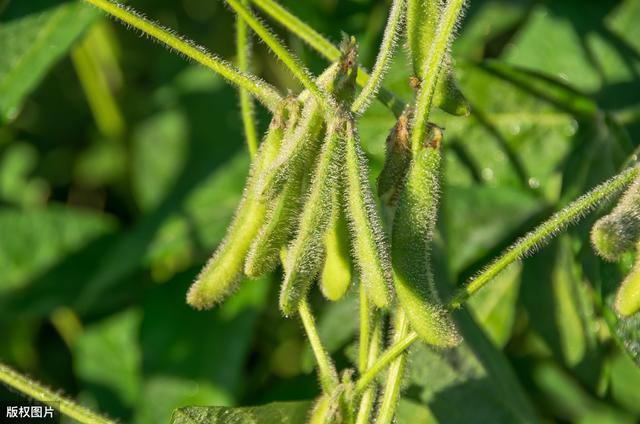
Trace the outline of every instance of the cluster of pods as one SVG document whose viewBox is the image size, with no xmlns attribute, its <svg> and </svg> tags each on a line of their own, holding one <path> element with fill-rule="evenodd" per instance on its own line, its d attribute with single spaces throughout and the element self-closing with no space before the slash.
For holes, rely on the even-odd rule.
<svg viewBox="0 0 640 424">
<path fill-rule="evenodd" d="M 620 260 L 623 254 L 635 250 L 637 255 L 635 264 L 618 289 L 614 305 L 617 313 L 622 317 L 626 317 L 640 311 L 640 178 L 637 178 L 629 187 L 613 210 L 607 215 L 602 217 L 594 224 L 591 234 L 592 245 L 599 256 L 608 261 L 615 261 Z"/>
<path fill-rule="evenodd" d="M 449 347 L 460 342 L 454 323 L 436 293 L 429 263 L 429 249 L 437 213 L 441 162 L 441 130 L 432 125 L 426 138 L 417 149 L 410 146 L 411 110 L 402 114 L 388 136 L 385 166 L 378 180 L 378 190 L 391 231 L 385 231 L 379 209 L 370 184 L 368 166 L 349 107 L 354 97 L 357 68 L 357 48 L 353 39 L 343 43 L 341 58 L 317 78 L 317 85 L 335 100 L 335 108 L 324 110 L 315 97 L 306 91 L 285 100 L 274 117 L 253 161 L 242 198 L 225 238 L 188 292 L 187 302 L 197 308 L 208 308 L 221 301 L 243 278 L 253 278 L 269 272 L 281 262 L 284 276 L 278 305 L 285 316 L 294 315 L 316 280 L 325 297 L 331 300 L 340 300 L 354 280 L 363 285 L 369 302 L 384 310 L 397 303 L 405 311 L 412 327 L 424 341 L 434 346 Z"/>
</svg>

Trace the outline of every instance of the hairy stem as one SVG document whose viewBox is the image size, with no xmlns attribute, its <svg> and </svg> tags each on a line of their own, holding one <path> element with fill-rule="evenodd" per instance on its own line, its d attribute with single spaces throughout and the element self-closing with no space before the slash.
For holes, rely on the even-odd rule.
<svg viewBox="0 0 640 424">
<path fill-rule="evenodd" d="M 396 406 L 398 402 L 400 393 L 402 376 L 403 375 L 406 362 L 404 355 L 400 355 L 391 365 L 389 368 L 380 406 L 376 420 L 376 424 L 389 424 L 393 422 Z M 406 339 L 409 328 L 409 323 L 404 311 L 398 310 L 395 327 L 394 342 L 398 343 Z"/>
<path fill-rule="evenodd" d="M 382 82 L 385 73 L 388 69 L 393 55 L 396 42 L 401 29 L 406 2 L 405 0 L 393 0 L 388 20 L 373 70 L 367 82 L 358 96 L 352 104 L 352 111 L 359 114 L 364 112 L 377 92 Z"/>
<path fill-rule="evenodd" d="M 169 30 L 161 27 L 131 9 L 112 0 L 83 0 L 87 3 L 91 4 L 112 16 L 133 27 L 173 49 L 219 74 L 230 82 L 245 89 L 274 113 L 281 101 L 281 96 L 274 87 L 252 75 L 240 71 L 222 59 L 208 52 L 203 48 L 189 41 L 184 40 L 174 34 Z"/>
<path fill-rule="evenodd" d="M 382 341 L 383 323 L 381 314 L 377 313 L 373 317 L 373 329 L 371 337 L 371 341 L 369 345 L 367 363 L 365 366 L 370 366 L 374 363 L 378 356 Z M 360 401 L 360 405 L 358 411 L 355 424 L 366 424 L 370 422 L 369 418 L 372 410 L 376 395 L 376 387 L 369 387 L 364 392 Z"/>
<path fill-rule="evenodd" d="M 240 86 L 239 94 L 241 114 L 245 136 L 249 152 L 252 157 L 257 153 L 258 147 L 258 137 L 256 128 L 254 122 L 254 108 L 253 101 L 249 92 L 244 88 Z M 241 72 L 249 73 L 250 69 L 252 49 L 250 34 L 246 24 L 243 19 L 236 17 L 236 35 L 237 61 L 238 67 Z M 243 0 L 245 6 L 249 0 Z"/>
<path fill-rule="evenodd" d="M 592 210 L 599 204 L 620 191 L 634 180 L 639 172 L 640 168 L 634 167 L 626 170 L 596 187 L 567 206 L 528 234 L 518 240 L 496 260 L 473 279 L 453 297 L 449 304 L 450 309 L 459 308 L 469 297 L 480 289 L 499 273 L 512 263 L 537 250 L 548 240 Z"/>
<path fill-rule="evenodd" d="M 240 0 L 225 0 L 233 9 L 269 47 L 273 52 L 287 67 L 292 73 L 302 84 L 318 101 L 325 112 L 328 112 L 332 110 L 331 106 L 332 102 L 330 96 L 325 92 L 319 88 L 311 74 L 303 64 L 286 49 L 286 48 L 266 26 L 261 22 L 256 17 Z"/>
<path fill-rule="evenodd" d="M 426 133 L 428 119 L 437 85 L 441 65 L 449 48 L 456 24 L 458 20 L 465 2 L 465 0 L 449 0 L 444 7 L 425 65 L 420 76 L 421 84 L 416 101 L 416 108 L 414 119 L 411 143 L 412 143 L 412 149 L 417 152 Z"/>
<path fill-rule="evenodd" d="M 310 310 L 307 300 L 305 299 L 300 302 L 298 311 L 318 365 L 320 382 L 324 392 L 329 395 L 332 393 L 339 383 L 335 367 L 332 362 L 322 344 L 316 327 L 314 318 Z"/>
<path fill-rule="evenodd" d="M 25 394 L 38 401 L 58 409 L 64 414 L 82 423 L 89 424 L 115 424 L 115 422 L 107 418 L 103 417 L 63 396 L 24 376 L 4 364 L 0 363 L 0 382 L 1 382 Z"/>
<path fill-rule="evenodd" d="M 370 314 L 369 301 L 366 293 L 366 289 L 363 283 L 360 283 L 359 288 L 360 297 L 359 312 L 360 317 L 359 336 L 359 355 L 358 366 L 360 373 L 363 373 L 366 369 L 368 365 L 368 358 L 370 326 Z"/>
<path fill-rule="evenodd" d="M 401 338 L 394 338 L 394 343 L 377 359 L 357 381 L 355 391 L 356 394 L 361 394 L 367 387 L 377 376 L 382 371 L 418 339 L 418 335 L 413 331 L 409 333 L 405 333 Z"/>
<path fill-rule="evenodd" d="M 297 17 L 273 0 L 251 0 L 254 4 L 279 23 L 304 41 L 319 53 L 331 62 L 338 60 L 341 54 L 339 49 L 324 37 Z M 396 116 L 400 116 L 405 108 L 405 104 L 386 89 L 381 88 L 376 97 L 391 110 Z M 358 69 L 356 82 L 362 87 L 366 86 L 371 76 L 361 68 Z"/>
</svg>

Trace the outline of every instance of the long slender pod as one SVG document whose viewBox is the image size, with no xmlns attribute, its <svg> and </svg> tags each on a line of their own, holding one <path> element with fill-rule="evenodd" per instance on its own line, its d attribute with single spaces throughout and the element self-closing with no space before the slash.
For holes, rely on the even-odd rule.
<svg viewBox="0 0 640 424">
<path fill-rule="evenodd" d="M 194 307 L 199 309 L 212 307 L 216 303 L 222 300 L 243 276 L 245 258 L 252 240 L 262 225 L 266 212 L 266 205 L 260 201 L 256 188 L 256 177 L 275 157 L 282 141 L 285 126 L 283 116 L 285 111 L 280 111 L 273 119 L 252 165 L 245 187 L 244 193 L 231 224 L 228 228 L 224 239 L 218 248 L 199 275 L 187 293 L 187 302 Z"/>
<path fill-rule="evenodd" d="M 392 251 L 395 288 L 400 305 L 406 314 L 412 327 L 425 343 L 438 347 L 450 347 L 456 345 L 460 339 L 453 322 L 439 298 L 435 288 L 430 262 L 430 246 L 433 236 L 437 214 L 441 172 L 441 160 L 440 133 L 434 136 L 428 137 L 412 159 L 403 190 L 395 215 L 392 234 Z"/>
<path fill-rule="evenodd" d="M 352 277 L 352 267 L 350 255 L 349 238 L 349 233 L 348 228 L 344 214 L 339 204 L 340 198 L 338 190 L 336 190 L 333 197 L 332 214 L 332 219 L 324 240 L 326 255 L 320 276 L 319 282 L 321 291 L 326 298 L 333 301 L 341 299 L 347 291 L 351 283 Z"/>
<path fill-rule="evenodd" d="M 337 187 L 339 171 L 339 162 L 342 148 L 340 138 L 344 130 L 339 119 L 328 124 L 327 132 L 322 150 L 318 159 L 311 184 L 299 222 L 296 236 L 289 246 L 284 266 L 285 274 L 280 295 L 280 308 L 285 315 L 293 314 L 297 309 L 300 303 L 305 297 L 313 280 L 317 275 L 322 265 L 325 256 L 324 239 L 331 220 L 332 212 L 331 208 L 333 192 Z"/>
<path fill-rule="evenodd" d="M 361 148 L 354 122 L 350 118 L 347 122 L 345 150 L 345 161 L 346 169 L 343 173 L 344 180 L 343 184 L 346 210 L 351 236 L 352 252 L 361 283 L 365 285 L 369 298 L 378 308 L 386 308 L 390 302 L 390 288 L 392 284 L 391 268 L 387 242 L 371 189 L 369 182 L 367 160 Z"/>
</svg>

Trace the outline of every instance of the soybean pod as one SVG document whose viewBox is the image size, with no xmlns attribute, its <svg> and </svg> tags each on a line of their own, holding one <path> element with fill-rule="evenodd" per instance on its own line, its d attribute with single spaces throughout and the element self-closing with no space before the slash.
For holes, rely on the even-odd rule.
<svg viewBox="0 0 640 424">
<path fill-rule="evenodd" d="M 392 251 L 395 288 L 399 303 L 409 320 L 411 326 L 425 343 L 439 347 L 450 347 L 456 345 L 460 339 L 453 322 L 437 295 L 430 263 L 430 246 L 435 228 L 438 205 L 441 162 L 440 136 L 428 137 L 427 143 L 421 145 L 411 162 L 402 193 L 395 215 L 392 234 Z"/>
<path fill-rule="evenodd" d="M 410 115 L 407 109 L 399 118 L 387 137 L 385 145 L 385 159 L 383 168 L 377 180 L 378 197 L 382 200 L 383 204 L 389 208 L 393 208 L 396 204 L 401 192 L 403 183 L 408 169 L 411 158 L 411 150 L 409 134 L 409 129 Z"/>
<path fill-rule="evenodd" d="M 349 233 L 345 216 L 339 204 L 340 198 L 338 190 L 334 191 L 332 210 L 332 220 L 324 240 L 326 255 L 322 270 L 320 277 L 320 289 L 324 296 L 329 300 L 336 301 L 342 298 L 350 286 L 352 278 L 351 263 L 349 243 Z"/>
<path fill-rule="evenodd" d="M 617 292 L 614 306 L 617 313 L 623 317 L 628 317 L 640 311 L 640 257 L 638 257 L 633 268 L 622 283 Z"/>
<path fill-rule="evenodd" d="M 280 308 L 285 315 L 293 314 L 297 309 L 299 304 L 305 297 L 312 282 L 317 276 L 325 257 L 324 240 L 332 215 L 332 195 L 337 186 L 339 170 L 339 160 L 342 148 L 340 141 L 340 136 L 343 131 L 340 120 L 337 119 L 328 124 L 327 132 L 320 155 L 317 162 L 311 184 L 298 225 L 296 236 L 289 246 L 284 264 L 285 274 L 280 295 Z"/>
<path fill-rule="evenodd" d="M 190 288 L 187 295 L 187 302 L 192 306 L 199 309 L 208 308 L 219 302 L 232 290 L 234 286 L 243 276 L 245 258 L 251 242 L 261 226 L 266 213 L 266 206 L 259 199 L 256 184 L 257 177 L 276 156 L 282 140 L 285 126 L 283 116 L 285 112 L 279 112 L 273 119 L 255 158 L 250 171 L 242 198 L 237 208 L 233 219 L 222 242 Z"/>
<path fill-rule="evenodd" d="M 596 252 L 603 258 L 609 261 L 613 261 L 618 260 L 623 253 L 632 251 L 640 240 L 640 177 L 635 180 L 623 195 L 618 203 L 611 213 L 599 219 L 592 228 L 591 237 L 592 244 Z"/>
<path fill-rule="evenodd" d="M 365 285 L 368 296 L 377 307 L 384 308 L 390 304 L 390 288 L 392 284 L 391 268 L 389 254 L 384 232 L 371 189 L 369 182 L 367 160 L 360 146 L 355 126 L 352 120 L 348 118 L 346 128 L 345 153 L 345 161 L 346 169 L 343 173 L 343 194 L 351 237 L 352 253 L 361 283 Z"/>
</svg>

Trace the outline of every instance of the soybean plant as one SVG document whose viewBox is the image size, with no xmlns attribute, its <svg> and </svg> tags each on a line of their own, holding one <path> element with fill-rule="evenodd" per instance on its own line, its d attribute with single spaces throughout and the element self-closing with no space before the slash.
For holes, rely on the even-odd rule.
<svg viewBox="0 0 640 424">
<path fill-rule="evenodd" d="M 635 181 L 615 209 L 593 227 L 593 246 L 606 260 L 617 260 L 623 252 L 640 249 L 640 184 L 638 167 L 628 168 L 578 199 L 521 238 L 448 299 L 443 297 L 434 281 L 431 248 L 437 225 L 443 157 L 447 149 L 446 132 L 428 120 L 435 106 L 450 114 L 465 116 L 472 111 L 455 82 L 450 47 L 465 7 L 465 0 L 393 0 L 376 62 L 370 76 L 358 63 L 357 40 L 347 36 L 338 48 L 273 0 L 225 0 L 236 14 L 239 69 L 113 0 L 83 0 L 221 76 L 240 89 L 242 116 L 252 162 L 244 193 L 224 239 L 187 293 L 187 303 L 198 309 L 209 308 L 224 300 L 241 281 L 274 271 L 283 273 L 278 306 L 285 317 L 300 317 L 316 360 L 322 392 L 309 414 L 310 423 L 392 423 L 401 391 L 407 349 L 417 341 L 436 349 L 448 349 L 462 342 L 452 311 L 460 307 L 506 267 L 543 246 L 551 238 Z M 358 362 L 355 369 L 337 370 L 319 337 L 308 297 L 315 284 L 329 301 L 338 301 L 353 285 L 359 296 Z M 384 168 L 377 180 L 377 197 L 370 183 L 368 161 L 358 133 L 358 118 L 376 98 L 398 117 L 387 138 Z M 301 93 L 283 95 L 275 87 L 251 74 L 249 47 L 252 34 L 261 40 L 303 86 Z M 332 62 L 317 78 L 280 41 L 252 9 L 253 4 Z M 407 105 L 381 85 L 395 52 L 398 39 L 406 46 L 412 70 L 405 80 L 416 90 L 413 100 Z M 622 284 L 615 303 L 618 313 L 627 316 L 640 310 L 640 261 Z M 272 113 L 271 123 L 258 148 L 252 111 L 254 97 Z M 14 377 L 3 380 L 24 391 L 17 381 Z M 63 413 L 71 409 L 63 402 Z M 82 414 L 69 414 L 82 420 Z"/>
</svg>

